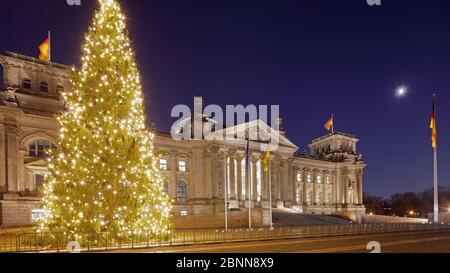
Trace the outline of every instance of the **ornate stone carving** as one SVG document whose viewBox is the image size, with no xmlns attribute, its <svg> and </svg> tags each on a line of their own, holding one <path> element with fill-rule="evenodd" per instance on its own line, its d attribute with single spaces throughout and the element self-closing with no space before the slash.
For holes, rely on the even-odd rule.
<svg viewBox="0 0 450 273">
<path fill-rule="evenodd" d="M 5 128 L 7 133 L 9 134 L 13 134 L 17 136 L 17 137 L 19 136 L 21 132 L 20 128 L 16 127 L 17 126 L 6 125 Z"/>
<path fill-rule="evenodd" d="M 2 101 L 6 106 L 13 107 L 18 107 L 18 102 L 16 97 L 16 93 L 18 89 L 17 87 L 13 85 L 9 85 L 5 91 L 3 92 L 2 93 Z"/>
</svg>

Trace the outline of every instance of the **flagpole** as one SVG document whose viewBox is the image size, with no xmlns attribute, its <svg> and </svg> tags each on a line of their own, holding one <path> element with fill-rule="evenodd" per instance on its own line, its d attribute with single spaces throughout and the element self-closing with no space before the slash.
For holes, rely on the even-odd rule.
<svg viewBox="0 0 450 273">
<path fill-rule="evenodd" d="M 438 164 L 437 149 L 437 145 L 434 145 L 433 150 L 434 148 L 434 222 L 435 224 L 439 224 L 440 220 L 439 209 L 439 188 L 438 179 Z M 434 122 L 434 127 L 436 127 L 436 116 L 435 105 L 436 99 L 437 93 L 433 94 L 433 100 Z M 436 130 L 436 128 L 433 129 Z"/>
<path fill-rule="evenodd" d="M 334 133 L 334 121 L 335 123 L 334 118 L 334 113 L 332 113 L 332 133 Z"/>
<path fill-rule="evenodd" d="M 272 172 L 271 160 L 269 156 L 269 169 L 267 173 L 268 173 L 269 185 L 269 196 L 270 214 L 270 230 L 273 230 L 273 209 L 272 192 L 272 181 L 271 170 Z"/>
<path fill-rule="evenodd" d="M 229 231 L 228 230 L 228 158 L 225 152 L 225 174 L 224 199 L 225 220 L 225 232 Z"/>
<path fill-rule="evenodd" d="M 51 45 L 52 47 L 51 38 L 51 33 L 52 32 L 48 31 L 49 48 L 49 61 L 50 63 L 52 59 L 51 56 Z"/>
<path fill-rule="evenodd" d="M 434 221 L 437 225 L 438 224 L 440 223 L 439 206 L 439 198 L 438 171 L 438 165 L 437 152 L 437 148 L 434 148 Z"/>
<path fill-rule="evenodd" d="M 250 143 L 250 134 L 248 130 L 247 141 L 246 161 L 246 179 L 249 185 L 248 186 L 248 194 L 247 192 L 248 197 L 248 201 L 249 219 L 249 230 L 252 230 L 252 196 L 251 198 L 252 192 L 252 185 L 249 175 L 249 171 Z"/>
</svg>

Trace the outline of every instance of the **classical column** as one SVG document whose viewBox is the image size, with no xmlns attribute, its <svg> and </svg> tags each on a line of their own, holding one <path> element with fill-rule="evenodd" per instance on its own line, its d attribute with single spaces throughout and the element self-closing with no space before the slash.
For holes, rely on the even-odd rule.
<svg viewBox="0 0 450 273">
<path fill-rule="evenodd" d="M 3 124 L 0 124 L 0 192 L 8 190 L 6 188 L 7 186 L 6 181 L 6 162 L 5 158 L 6 152 L 5 129 Z"/>
<path fill-rule="evenodd" d="M 20 150 L 18 155 L 17 170 L 17 184 L 18 182 L 17 188 L 19 192 L 22 192 L 26 190 L 32 191 L 32 189 L 26 185 L 25 184 L 25 166 L 24 162 L 26 153 L 26 150 Z"/>
<path fill-rule="evenodd" d="M 342 173 L 340 169 L 336 169 L 334 177 L 335 178 L 336 196 L 336 203 L 341 206 L 344 202 L 343 197 L 343 190 L 342 177 Z"/>
<path fill-rule="evenodd" d="M 302 205 L 307 203 L 308 195 L 308 191 L 307 174 L 307 170 L 303 169 L 302 170 L 302 175 L 303 191 L 303 204 L 300 205 Z"/>
<path fill-rule="evenodd" d="M 358 203 L 359 205 L 363 205 L 364 204 L 363 189 L 363 184 L 362 180 L 363 174 L 361 170 L 360 172 L 358 172 L 357 176 L 358 194 Z"/>
<path fill-rule="evenodd" d="M 12 193 L 16 193 L 19 191 L 17 175 L 18 159 L 18 153 L 19 155 L 18 146 L 18 139 L 19 131 L 17 127 L 11 126 L 6 126 L 7 134 L 6 138 L 7 142 L 7 151 L 8 159 L 7 157 L 8 183 L 8 191 Z"/>
<path fill-rule="evenodd" d="M 313 173 L 313 191 L 312 204 L 318 204 L 317 195 L 318 186 L 317 181 L 318 183 L 317 178 L 317 170 L 314 170 Z"/>
<path fill-rule="evenodd" d="M 190 159 L 188 161 L 189 169 L 188 167 L 189 173 L 190 184 L 191 194 L 192 198 L 198 200 L 206 200 L 209 196 L 207 192 L 208 189 L 205 176 L 205 151 L 203 147 L 198 147 L 196 144 L 191 151 L 190 155 Z"/>
<path fill-rule="evenodd" d="M 230 190 L 229 192 L 230 187 L 229 182 L 228 162 L 228 151 L 224 150 L 223 152 L 222 150 L 222 157 L 221 155 L 222 161 L 222 173 L 221 177 L 223 182 L 222 185 L 222 193 L 223 199 L 228 198 L 229 201 Z M 225 196 L 225 192 L 226 194 L 228 196 Z"/>
<path fill-rule="evenodd" d="M 235 160 L 235 152 L 230 152 L 229 155 L 229 177 L 229 181 L 230 185 L 229 186 L 230 190 L 229 199 L 232 200 L 236 200 L 236 187 Z"/>
<path fill-rule="evenodd" d="M 258 190 L 257 186 L 258 182 L 257 175 L 257 165 L 258 159 L 256 158 L 252 158 L 252 191 L 253 201 L 255 205 L 255 207 L 258 201 Z"/>
<path fill-rule="evenodd" d="M 245 197 L 245 202 L 243 202 L 247 204 L 247 207 L 249 207 L 249 199 L 251 196 L 250 190 L 251 176 L 251 166 L 250 162 L 251 158 L 250 157 L 249 161 L 248 163 L 246 158 L 245 161 Z M 247 173 L 247 169 L 248 167 L 248 171 Z"/>
<path fill-rule="evenodd" d="M 343 189 L 343 198 L 344 204 L 348 205 L 347 204 L 349 203 L 348 194 L 348 186 L 347 175 L 345 172 L 342 177 Z"/>
<path fill-rule="evenodd" d="M 242 187 L 243 189 L 242 172 L 242 160 L 243 160 L 242 156 L 238 154 L 236 157 L 237 163 L 237 200 L 242 201 L 244 201 Z"/>
<path fill-rule="evenodd" d="M 339 204 L 337 194 L 337 185 L 336 172 L 334 171 L 330 173 L 331 177 L 332 189 L 333 194 L 332 199 L 332 204 L 334 205 Z"/>
<path fill-rule="evenodd" d="M 206 199 L 211 199 L 213 198 L 213 194 L 212 185 L 213 185 L 212 178 L 212 160 L 213 156 L 210 151 L 206 151 L 204 154 L 205 159 L 204 160 L 203 181 L 204 179 L 205 190 L 204 194 Z"/>
<path fill-rule="evenodd" d="M 287 200 L 286 206 L 288 207 L 292 207 L 295 202 L 296 186 L 296 182 L 294 173 L 294 169 L 292 165 L 292 160 L 288 159 L 285 164 L 287 165 L 287 172 L 286 191 L 286 202 Z"/>
<path fill-rule="evenodd" d="M 219 197 L 219 171 L 218 173 L 219 164 L 218 151 L 215 147 L 214 149 L 211 149 L 212 160 L 211 165 L 211 175 L 212 191 L 213 199 L 217 200 Z"/>
<path fill-rule="evenodd" d="M 281 168 L 281 200 L 283 201 L 283 205 L 286 205 L 287 201 L 287 186 L 289 174 L 287 161 L 284 159 L 282 159 Z"/>
<path fill-rule="evenodd" d="M 173 150 L 171 152 L 170 150 L 169 167 L 169 192 L 169 196 L 174 199 L 176 199 L 177 195 L 177 182 L 178 184 L 177 177 L 177 151 Z"/>
<path fill-rule="evenodd" d="M 326 195 L 328 190 L 328 185 L 326 183 L 326 172 L 324 171 L 321 172 L 322 179 L 322 183 L 321 188 L 322 186 L 321 199 L 321 205 L 327 205 Z"/>
<path fill-rule="evenodd" d="M 225 183 L 224 182 L 225 176 L 224 167 L 225 165 L 223 161 L 225 161 L 221 153 L 218 157 L 218 161 L 217 166 L 218 173 L 217 177 L 218 181 L 217 185 L 218 185 L 217 191 L 218 193 L 218 197 L 220 200 L 224 200 L 224 187 Z"/>
<path fill-rule="evenodd" d="M 268 200 L 268 180 L 269 180 L 267 176 L 269 172 L 265 172 L 264 167 L 264 161 L 265 155 L 263 155 L 260 157 L 261 167 L 260 171 L 261 181 L 261 201 L 264 202 Z"/>
<path fill-rule="evenodd" d="M 297 201 L 297 191 L 301 184 L 297 180 L 297 174 L 298 170 L 297 167 L 293 166 L 291 168 L 292 175 L 291 176 L 292 185 L 293 184 L 291 188 L 291 194 L 290 194 L 292 201 L 292 205 L 300 205 Z"/>
<path fill-rule="evenodd" d="M 276 158 L 274 161 L 274 170 L 275 194 L 274 199 L 275 203 L 277 203 L 281 201 L 281 176 L 280 163 L 279 158 Z"/>
</svg>

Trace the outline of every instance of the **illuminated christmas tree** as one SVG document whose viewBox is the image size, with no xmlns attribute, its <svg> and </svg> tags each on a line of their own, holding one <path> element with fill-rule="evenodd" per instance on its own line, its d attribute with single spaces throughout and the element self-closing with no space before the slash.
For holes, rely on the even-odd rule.
<svg viewBox="0 0 450 273">
<path fill-rule="evenodd" d="M 74 73 L 72 82 L 74 90 L 63 95 L 69 110 L 59 117 L 61 127 L 57 152 L 52 152 L 49 162 L 50 174 L 45 183 L 43 193 L 43 207 L 47 214 L 38 224 L 38 231 L 64 232 L 73 236 L 89 233 L 108 232 L 124 236 L 143 233 L 157 235 L 166 234 L 170 227 L 171 200 L 164 192 L 164 181 L 160 175 L 158 155 L 153 151 L 153 135 L 146 130 L 143 100 L 138 70 L 135 61 L 135 57 L 130 45 L 124 17 L 116 0 L 99 0 L 100 6 L 89 29 L 82 47 L 82 67 Z"/>
</svg>

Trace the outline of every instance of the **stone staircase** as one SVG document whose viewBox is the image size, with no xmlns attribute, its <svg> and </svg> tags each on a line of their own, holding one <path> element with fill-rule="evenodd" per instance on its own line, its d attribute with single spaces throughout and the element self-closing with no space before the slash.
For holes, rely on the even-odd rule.
<svg viewBox="0 0 450 273">
<path fill-rule="evenodd" d="M 294 210 L 288 209 L 274 209 L 273 214 L 273 221 L 276 226 L 303 225 L 347 225 L 351 224 L 351 222 L 337 216 L 327 215 L 301 214 Z"/>
</svg>

